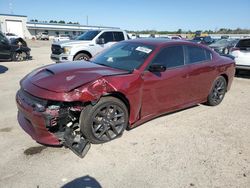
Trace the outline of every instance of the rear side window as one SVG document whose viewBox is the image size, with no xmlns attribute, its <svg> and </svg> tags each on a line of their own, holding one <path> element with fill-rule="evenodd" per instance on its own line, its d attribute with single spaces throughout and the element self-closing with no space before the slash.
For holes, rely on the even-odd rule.
<svg viewBox="0 0 250 188">
<path fill-rule="evenodd" d="M 212 53 L 207 50 L 199 47 L 193 46 L 186 46 L 187 60 L 186 64 L 190 64 L 206 61 L 208 61 L 212 59 Z"/>
<path fill-rule="evenodd" d="M 244 40 L 240 40 L 237 44 L 236 47 L 244 47 L 242 48 L 246 47 L 244 48 L 250 48 L 250 39 L 242 39 Z"/>
<path fill-rule="evenodd" d="M 152 63 L 155 64 L 160 64 L 166 66 L 168 68 L 176 67 L 184 65 L 184 59 L 183 46 L 173 46 L 171 47 L 167 47 L 163 49 L 157 54 Z"/>
<path fill-rule="evenodd" d="M 116 41 L 120 41 L 124 40 L 124 36 L 123 32 L 113 32 L 114 36 L 114 40 Z"/>
<path fill-rule="evenodd" d="M 113 34 L 112 32 L 105 32 L 98 38 L 104 38 L 105 43 L 112 42 L 114 41 Z"/>
</svg>

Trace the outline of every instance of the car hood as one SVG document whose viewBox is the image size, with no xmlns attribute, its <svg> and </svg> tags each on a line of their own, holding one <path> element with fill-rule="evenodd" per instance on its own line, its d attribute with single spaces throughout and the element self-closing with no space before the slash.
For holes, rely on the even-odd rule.
<svg viewBox="0 0 250 188">
<path fill-rule="evenodd" d="M 86 45 L 91 43 L 92 41 L 77 40 L 69 40 L 65 41 L 60 41 L 53 44 L 59 45 L 63 47 L 66 46 L 81 45 Z"/>
<path fill-rule="evenodd" d="M 28 77 L 32 84 L 44 89 L 51 91 L 60 93 L 64 92 L 68 92 L 76 88 L 105 76 L 124 74 L 128 74 L 129 72 L 108 67 L 88 62 L 78 61 L 80 62 L 55 64 L 43 67 L 43 68 L 37 71 L 32 72 Z"/>
</svg>

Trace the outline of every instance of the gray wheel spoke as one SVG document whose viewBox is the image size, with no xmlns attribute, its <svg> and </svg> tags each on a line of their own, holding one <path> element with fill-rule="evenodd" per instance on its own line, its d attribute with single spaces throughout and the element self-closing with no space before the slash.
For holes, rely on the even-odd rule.
<svg viewBox="0 0 250 188">
<path fill-rule="evenodd" d="M 108 129 L 105 130 L 105 134 L 109 139 L 113 139 L 112 138 L 110 134 Z"/>
<path fill-rule="evenodd" d="M 113 123 L 113 122 L 110 123 L 113 133 L 114 131 L 114 134 L 118 135 L 119 134 L 114 124 Z"/>
<path fill-rule="evenodd" d="M 114 121 L 113 124 L 114 126 L 124 123 L 124 120 L 117 120 L 119 121 Z"/>
<path fill-rule="evenodd" d="M 99 124 L 94 130 L 96 133 L 102 126 L 102 124 Z"/>
<path fill-rule="evenodd" d="M 118 113 L 120 114 L 116 114 L 115 113 L 114 118 L 123 117 L 124 115 L 124 113 Z"/>
<path fill-rule="evenodd" d="M 105 129 L 97 135 L 99 136 L 97 137 L 101 138 L 104 134 L 106 131 Z"/>
</svg>

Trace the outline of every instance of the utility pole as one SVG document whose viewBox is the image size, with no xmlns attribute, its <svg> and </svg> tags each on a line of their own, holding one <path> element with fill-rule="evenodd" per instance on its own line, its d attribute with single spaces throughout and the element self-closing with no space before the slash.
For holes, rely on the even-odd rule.
<svg viewBox="0 0 250 188">
<path fill-rule="evenodd" d="M 13 14 L 13 6 L 11 5 L 13 5 L 11 1 L 9 1 L 9 6 L 10 14 Z"/>
</svg>

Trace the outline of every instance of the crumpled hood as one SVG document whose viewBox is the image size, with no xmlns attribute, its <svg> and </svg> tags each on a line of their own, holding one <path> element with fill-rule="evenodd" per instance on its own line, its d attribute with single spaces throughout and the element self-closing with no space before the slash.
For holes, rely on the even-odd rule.
<svg viewBox="0 0 250 188">
<path fill-rule="evenodd" d="M 29 79 L 31 83 L 41 88 L 59 93 L 64 92 L 68 92 L 74 89 L 90 82 L 98 79 L 104 76 L 123 74 L 127 74 L 129 71 L 125 71 L 111 68 L 92 63 L 88 62 L 82 62 L 63 63 L 59 64 L 55 64 L 43 67 L 43 68 L 37 71 L 33 72 L 24 79 Z"/>
<path fill-rule="evenodd" d="M 56 45 L 60 45 L 62 47 L 66 46 L 81 45 L 86 45 L 91 43 L 91 41 L 77 40 L 69 40 L 65 41 L 60 41 L 53 43 Z"/>
</svg>

